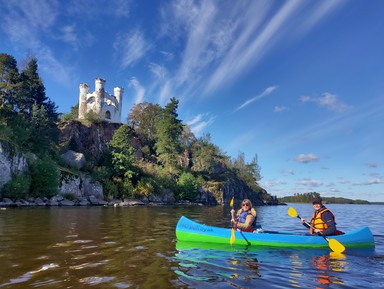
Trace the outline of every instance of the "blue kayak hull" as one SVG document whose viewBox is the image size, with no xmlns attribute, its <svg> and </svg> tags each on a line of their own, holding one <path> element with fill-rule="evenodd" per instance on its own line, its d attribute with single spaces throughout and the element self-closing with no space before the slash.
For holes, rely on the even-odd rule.
<svg viewBox="0 0 384 289">
<path fill-rule="evenodd" d="M 278 232 L 268 232 L 257 233 L 241 232 L 235 231 L 235 238 L 234 245 L 249 245 L 246 240 L 253 246 L 286 247 L 328 248 L 328 243 L 323 237 L 307 235 Z M 231 236 L 231 229 L 211 226 L 201 224 L 182 216 L 179 220 L 176 227 L 176 237 L 181 241 L 202 242 L 222 244 L 229 244 Z M 372 233 L 368 227 L 364 227 L 348 232 L 343 235 L 333 236 L 328 236 L 329 239 L 336 239 L 347 248 L 374 247 L 375 243 Z"/>
</svg>

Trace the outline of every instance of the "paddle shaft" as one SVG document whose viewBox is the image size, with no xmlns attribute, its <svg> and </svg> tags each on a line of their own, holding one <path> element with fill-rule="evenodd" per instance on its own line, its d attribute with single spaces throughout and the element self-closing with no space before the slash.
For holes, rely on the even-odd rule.
<svg viewBox="0 0 384 289">
<path fill-rule="evenodd" d="M 314 230 L 316 228 L 314 227 L 309 223 L 306 221 L 303 222 Z M 329 240 L 320 232 L 319 231 L 318 235 L 323 237 L 327 242 Z M 298 214 L 297 217 L 298 218 L 301 220 L 301 218 Z"/>
</svg>

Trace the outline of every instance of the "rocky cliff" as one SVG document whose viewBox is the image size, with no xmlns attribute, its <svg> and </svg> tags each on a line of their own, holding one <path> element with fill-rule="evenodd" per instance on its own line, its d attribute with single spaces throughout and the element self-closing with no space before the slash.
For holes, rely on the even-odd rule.
<svg viewBox="0 0 384 289">
<path fill-rule="evenodd" d="M 64 121 L 59 123 L 60 136 L 59 141 L 63 151 L 71 150 L 83 153 L 86 157 L 87 160 L 94 158 L 98 159 L 107 148 L 107 144 L 112 138 L 114 133 L 122 124 L 115 123 L 103 122 L 93 123 L 89 126 L 84 125 L 79 121 Z"/>
<path fill-rule="evenodd" d="M 12 176 L 20 174 L 27 170 L 28 166 L 26 157 L 15 149 L 9 144 L 5 142 L 0 141 L 0 190 L 4 185 L 4 184 L 11 180 Z"/>
</svg>

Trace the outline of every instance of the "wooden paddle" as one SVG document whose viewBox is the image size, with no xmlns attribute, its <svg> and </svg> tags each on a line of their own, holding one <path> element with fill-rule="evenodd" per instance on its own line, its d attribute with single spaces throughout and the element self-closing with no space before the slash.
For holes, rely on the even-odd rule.
<svg viewBox="0 0 384 289">
<path fill-rule="evenodd" d="M 318 234 L 323 237 L 328 243 L 329 246 L 331 250 L 337 253 L 341 253 L 345 251 L 345 247 L 339 241 L 335 239 L 330 239 L 325 236 L 321 233 Z M 288 210 L 288 215 L 292 217 L 296 217 L 300 219 L 302 218 L 299 216 L 294 208 L 290 207 Z M 307 225 L 313 229 L 315 229 L 310 223 L 306 222 L 305 222 Z"/>
<path fill-rule="evenodd" d="M 230 242 L 231 246 L 235 241 L 235 238 L 234 225 L 232 225 L 231 233 Z M 234 201 L 234 198 L 233 196 L 230 202 L 230 205 L 233 210 Z M 232 219 L 234 219 L 234 213 L 232 213 Z"/>
</svg>

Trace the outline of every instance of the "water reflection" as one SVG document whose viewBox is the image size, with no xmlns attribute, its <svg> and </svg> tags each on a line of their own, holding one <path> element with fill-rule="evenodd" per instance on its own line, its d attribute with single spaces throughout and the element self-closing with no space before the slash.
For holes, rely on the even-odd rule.
<svg viewBox="0 0 384 289">
<path fill-rule="evenodd" d="M 346 270 L 346 256 L 325 250 L 304 250 L 296 249 L 288 250 L 272 248 L 257 248 L 247 247 L 179 241 L 177 241 L 175 259 L 180 264 L 176 272 L 179 276 L 181 281 L 193 287 L 197 285 L 196 281 L 205 282 L 204 286 L 200 284 L 201 288 L 205 288 L 210 283 L 224 282 L 233 287 L 250 288 L 260 284 L 272 276 L 281 286 L 286 287 L 306 288 L 309 279 L 318 282 L 317 288 L 322 288 L 331 284 L 345 284 L 339 273 Z M 267 284 L 264 288 L 270 288 Z"/>
<path fill-rule="evenodd" d="M 333 272 L 338 271 L 336 272 L 341 272 L 345 270 L 346 258 L 344 254 L 338 254 L 330 251 L 329 255 L 313 256 L 311 261 L 311 265 L 317 270 L 316 275 L 316 280 L 320 285 L 320 286 L 324 285 L 337 284 L 344 284 L 340 277 L 335 275 Z M 323 288 L 321 287 L 315 287 L 318 288 Z"/>
</svg>

